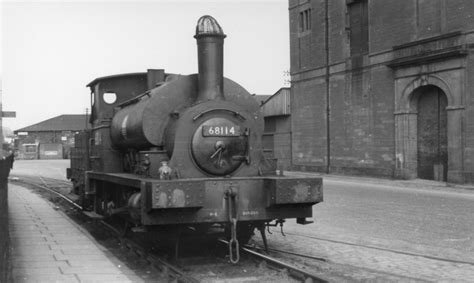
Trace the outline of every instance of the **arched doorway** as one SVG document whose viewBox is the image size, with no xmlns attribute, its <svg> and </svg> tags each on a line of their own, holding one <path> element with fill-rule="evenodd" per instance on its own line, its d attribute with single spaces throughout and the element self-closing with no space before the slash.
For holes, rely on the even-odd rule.
<svg viewBox="0 0 474 283">
<path fill-rule="evenodd" d="M 418 160 L 418 115 L 424 116 L 424 110 L 418 108 L 418 102 L 420 102 L 421 107 L 425 106 L 424 98 L 420 101 L 421 96 L 432 94 L 432 98 L 436 97 L 442 104 L 445 97 L 447 101 L 447 105 L 446 109 L 438 106 L 437 112 L 443 115 L 446 110 L 446 131 L 439 131 L 441 137 L 444 133 L 447 137 L 447 153 L 444 158 L 441 153 L 438 157 L 442 161 L 447 158 L 447 166 L 445 161 L 440 164 L 443 164 L 443 179 L 455 183 L 464 183 L 464 148 L 465 133 L 463 124 L 465 107 L 462 102 L 463 89 L 459 87 L 463 85 L 463 75 L 455 76 L 450 73 L 451 75 L 443 77 L 432 74 L 419 76 L 415 78 L 411 77 L 400 77 L 395 80 L 395 109 L 394 113 L 395 123 L 395 167 L 394 176 L 398 178 L 411 179 L 419 177 L 419 161 L 421 166 L 426 162 Z M 440 123 L 444 117 L 440 116 Z M 434 172 L 434 167 L 432 163 L 431 167 Z M 444 148 L 440 145 L 440 149 Z"/>
<path fill-rule="evenodd" d="M 429 85 L 418 88 L 414 92 L 414 97 L 417 101 L 417 172 L 418 178 L 441 181 L 446 181 L 448 167 L 447 113 L 446 108 L 448 103 L 445 93 L 439 88 L 435 86 Z"/>
</svg>

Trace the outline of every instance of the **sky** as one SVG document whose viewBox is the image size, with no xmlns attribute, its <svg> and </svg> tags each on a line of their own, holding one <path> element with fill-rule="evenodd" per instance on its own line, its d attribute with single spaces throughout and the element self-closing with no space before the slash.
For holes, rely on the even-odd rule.
<svg viewBox="0 0 474 283">
<path fill-rule="evenodd" d="M 197 20 L 203 15 L 211 15 L 218 21 L 227 36 L 224 45 L 224 75 L 239 83 L 251 93 L 262 94 L 272 94 L 285 85 L 284 71 L 289 70 L 289 31 L 288 0 L 235 1 L 230 0 L 210 1 L 185 0 L 165 1 L 106 1 L 3 1 L 1 3 L 1 82 L 3 111 L 16 111 L 17 118 L 3 118 L 3 126 L 15 130 L 22 128 L 62 114 L 83 114 L 90 106 L 89 89 L 84 86 L 97 77 L 122 73 L 143 72 L 152 68 L 163 69 L 167 72 L 186 75 L 197 72 L 197 46 L 193 37 Z"/>
</svg>

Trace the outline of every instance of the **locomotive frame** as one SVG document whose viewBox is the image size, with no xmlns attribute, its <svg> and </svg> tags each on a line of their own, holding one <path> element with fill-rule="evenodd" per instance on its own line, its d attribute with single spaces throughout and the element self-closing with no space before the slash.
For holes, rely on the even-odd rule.
<svg viewBox="0 0 474 283">
<path fill-rule="evenodd" d="M 322 178 L 308 177 L 299 178 L 276 175 L 276 169 L 264 159 L 261 141 L 263 130 L 263 117 L 258 103 L 242 86 L 223 76 L 223 41 L 226 36 L 215 19 L 210 16 L 202 16 L 198 22 L 195 36 L 198 46 L 198 74 L 185 76 L 166 73 L 160 69 L 149 70 L 145 73 L 132 73 L 97 78 L 87 85 L 91 90 L 91 128 L 76 135 L 75 146 L 71 152 L 71 167 L 66 170 L 77 194 L 81 195 L 92 216 L 99 217 L 121 216 L 134 226 L 134 231 L 163 231 L 189 227 L 197 231 L 204 231 L 215 225 L 225 228 L 230 236 L 229 247 L 232 262 L 238 261 L 239 240 L 246 242 L 257 227 L 265 240 L 265 227 L 273 221 L 281 225 L 288 218 L 296 218 L 299 224 L 308 224 L 307 218 L 312 216 L 312 205 L 323 201 Z"/>
</svg>

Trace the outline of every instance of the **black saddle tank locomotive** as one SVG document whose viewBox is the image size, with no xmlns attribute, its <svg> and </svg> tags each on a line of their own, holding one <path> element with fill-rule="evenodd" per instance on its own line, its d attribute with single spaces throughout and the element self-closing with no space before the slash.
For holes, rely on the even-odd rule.
<svg viewBox="0 0 474 283">
<path fill-rule="evenodd" d="M 132 224 L 136 231 L 166 230 L 185 227 L 199 231 L 205 231 L 209 228 L 219 226 L 232 232 L 231 242 L 247 241 L 255 228 L 261 229 L 275 221 L 281 225 L 286 218 L 296 218 L 298 223 L 308 223 L 306 218 L 312 216 L 312 205 L 322 201 L 322 182 L 320 178 L 296 178 L 275 174 L 275 168 L 264 158 L 262 147 L 263 119 L 259 104 L 242 86 L 223 76 L 223 46 L 225 35 L 216 20 L 209 16 L 203 16 L 198 20 L 195 37 L 198 49 L 198 73 L 189 75 L 170 74 L 160 69 L 153 69 L 143 73 L 129 73 L 98 78 L 87 85 L 91 91 L 91 105 L 90 128 L 76 135 L 75 147 L 71 155 L 71 166 L 67 172 L 74 185 L 74 189 L 88 205 L 91 215 L 103 217 L 119 216 Z"/>
</svg>

